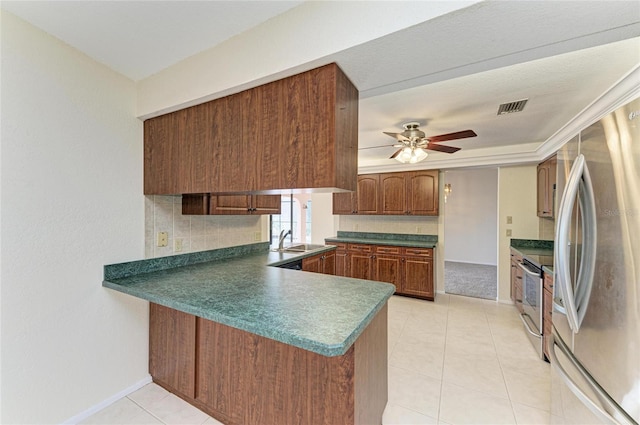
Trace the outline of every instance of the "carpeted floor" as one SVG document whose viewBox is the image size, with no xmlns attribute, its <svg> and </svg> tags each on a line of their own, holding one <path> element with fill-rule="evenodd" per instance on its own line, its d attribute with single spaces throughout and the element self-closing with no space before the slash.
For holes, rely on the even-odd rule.
<svg viewBox="0 0 640 425">
<path fill-rule="evenodd" d="M 445 261 L 445 292 L 449 294 L 461 295 L 493 300 L 497 299 L 497 266 Z"/>
</svg>

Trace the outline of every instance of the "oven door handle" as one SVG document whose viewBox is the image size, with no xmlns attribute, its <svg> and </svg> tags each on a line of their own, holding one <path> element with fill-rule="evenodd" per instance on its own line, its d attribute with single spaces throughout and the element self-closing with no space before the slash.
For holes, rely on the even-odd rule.
<svg viewBox="0 0 640 425">
<path fill-rule="evenodd" d="M 542 278 L 541 277 L 540 273 L 536 273 L 532 271 L 526 266 L 522 263 L 518 263 L 518 266 L 526 273 L 538 279 Z"/>
<path fill-rule="evenodd" d="M 526 331 L 533 336 L 539 339 L 543 337 L 538 333 L 534 332 L 528 322 L 528 321 L 532 321 L 529 315 L 525 313 L 521 313 L 523 314 L 520 314 L 520 318 L 525 327 Z"/>
</svg>

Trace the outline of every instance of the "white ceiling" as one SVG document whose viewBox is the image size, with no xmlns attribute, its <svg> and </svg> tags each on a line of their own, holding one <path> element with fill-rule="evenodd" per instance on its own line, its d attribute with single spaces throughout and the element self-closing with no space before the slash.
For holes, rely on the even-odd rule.
<svg viewBox="0 0 640 425">
<path fill-rule="evenodd" d="M 640 63 L 640 1 L 552 1 L 502 1 L 478 3 L 319 60 L 325 63 L 336 61 L 360 90 L 359 148 L 394 144 L 382 131 L 402 132 L 401 123 L 419 120 L 428 136 L 473 128 L 479 137 L 445 143 L 464 149 L 452 155 L 435 152 L 422 164 L 438 164 L 450 159 L 494 155 L 499 152 L 531 152 L 632 68 Z M 122 1 L 100 2 L 38 1 L 28 2 L 2 1 L 2 7 L 48 32 L 135 81 L 145 78 L 183 59 L 223 42 L 303 3 L 299 1 L 266 1 Z M 372 169 L 399 166 L 396 161 L 388 159 L 395 148 L 360 149 L 359 167 Z M 529 98 L 523 113 L 496 116 L 499 103 Z"/>
</svg>

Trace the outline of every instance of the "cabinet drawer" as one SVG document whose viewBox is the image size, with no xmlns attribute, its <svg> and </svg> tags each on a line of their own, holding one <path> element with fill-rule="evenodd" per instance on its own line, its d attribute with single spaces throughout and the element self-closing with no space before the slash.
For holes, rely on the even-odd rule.
<svg viewBox="0 0 640 425">
<path fill-rule="evenodd" d="M 352 243 L 348 244 L 348 250 L 350 251 L 361 252 L 365 252 L 370 253 L 374 251 L 375 247 L 374 245 L 364 244 L 350 244 Z"/>
<path fill-rule="evenodd" d="M 335 246 L 336 248 L 336 250 L 345 250 L 347 249 L 347 245 L 346 243 L 336 242 L 332 242 L 328 241 L 324 243 L 329 246 Z"/>
<path fill-rule="evenodd" d="M 432 257 L 433 255 L 433 249 L 431 248 L 404 248 L 404 254 L 407 255 L 425 257 Z"/>
<path fill-rule="evenodd" d="M 377 246 L 376 249 L 376 253 L 381 254 L 400 254 L 401 252 L 401 247 L 395 246 Z"/>
</svg>

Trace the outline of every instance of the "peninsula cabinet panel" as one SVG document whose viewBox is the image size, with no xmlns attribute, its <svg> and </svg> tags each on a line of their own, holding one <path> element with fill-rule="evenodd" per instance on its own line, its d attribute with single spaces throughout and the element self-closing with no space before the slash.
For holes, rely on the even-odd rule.
<svg viewBox="0 0 640 425">
<path fill-rule="evenodd" d="M 334 63 L 186 109 L 146 120 L 144 124 L 144 191 L 145 195 L 160 194 L 247 192 L 324 188 L 356 189 L 358 93 L 355 87 Z"/>
<path fill-rule="evenodd" d="M 156 304 L 150 302 L 149 361 L 149 371 L 155 381 L 165 387 L 170 388 L 182 397 L 193 398 L 195 389 L 196 357 L 196 317 L 188 314 Z"/>
<path fill-rule="evenodd" d="M 189 356 L 198 363 L 180 363 L 178 372 L 197 376 L 189 383 L 191 392 L 181 390 L 174 384 L 182 384 L 175 380 L 159 380 L 163 370 L 155 367 L 150 370 L 154 381 L 225 424 L 235 425 L 291 424 L 346 425 L 380 423 L 388 399 L 387 307 L 382 308 L 355 342 L 344 355 L 329 357 L 211 321 L 152 304 L 150 341 L 159 344 L 151 354 L 162 364 L 172 363 L 179 354 L 171 344 L 160 344 L 165 341 L 177 341 L 189 347 Z"/>
</svg>

